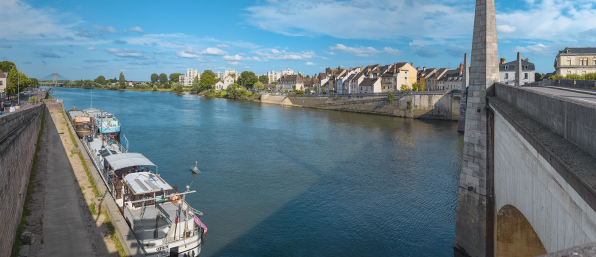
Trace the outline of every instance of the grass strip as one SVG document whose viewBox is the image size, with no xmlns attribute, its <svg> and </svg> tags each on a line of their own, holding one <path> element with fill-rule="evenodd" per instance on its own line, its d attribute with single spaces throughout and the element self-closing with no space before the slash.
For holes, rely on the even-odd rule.
<svg viewBox="0 0 596 257">
<path fill-rule="evenodd" d="M 119 256 L 123 257 L 127 256 L 120 242 L 117 234 L 115 230 L 115 228 L 109 218 L 107 211 L 105 211 L 101 213 L 103 213 L 105 217 L 105 222 L 110 232 L 110 234 L 115 244 L 115 246 L 119 254 Z"/>
<path fill-rule="evenodd" d="M 74 145 L 74 147 L 78 147 L 78 144 L 77 144 L 70 128 L 70 126 L 68 126 L 68 120 L 66 118 L 64 112 L 65 114 L 64 108 L 62 114 L 64 119 L 67 124 L 67 128 L 70 135 L 70 137 Z"/>
<path fill-rule="evenodd" d="M 38 160 L 38 153 L 41 148 L 40 144 L 44 129 L 45 121 L 45 108 L 44 106 L 41 122 L 40 130 L 37 141 L 36 148 L 31 168 L 29 181 L 26 194 L 21 220 L 17 228 L 15 239 L 12 246 L 12 251 L 11 256 L 18 257 L 22 244 L 19 237 L 24 231 L 27 223 L 26 218 L 31 214 L 31 210 L 28 207 L 30 202 L 32 198 L 32 192 L 34 185 L 33 180 L 35 176 L 36 172 L 36 168 Z M 40 221 L 40 225 L 44 222 Z"/>
<path fill-rule="evenodd" d="M 98 190 L 90 171 L 85 161 L 81 152 L 77 152 L 78 155 L 80 159 L 86 173 L 88 180 L 91 185 L 95 197 L 101 197 L 101 195 Z"/>
</svg>

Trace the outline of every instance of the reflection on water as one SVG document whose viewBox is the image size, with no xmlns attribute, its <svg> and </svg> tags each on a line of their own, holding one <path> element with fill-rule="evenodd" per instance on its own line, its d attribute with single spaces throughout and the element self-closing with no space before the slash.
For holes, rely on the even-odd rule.
<svg viewBox="0 0 596 257">
<path fill-rule="evenodd" d="M 129 140 L 131 152 L 141 152 L 159 166 L 160 173 L 171 184 L 180 187 L 191 184 L 196 193 L 189 196 L 192 205 L 205 213 L 203 220 L 210 229 L 200 256 L 452 256 L 458 181 L 462 144 L 455 122 L 419 120 L 241 102 L 153 92 L 128 92 L 96 90 L 93 98 L 94 106 L 115 114 L 122 124 L 122 130 Z M 80 109 L 89 107 L 90 90 L 59 88 L 54 97 L 63 99 L 67 110 L 75 104 Z M 194 175 L 188 169 L 198 161 L 202 174 Z"/>
</svg>

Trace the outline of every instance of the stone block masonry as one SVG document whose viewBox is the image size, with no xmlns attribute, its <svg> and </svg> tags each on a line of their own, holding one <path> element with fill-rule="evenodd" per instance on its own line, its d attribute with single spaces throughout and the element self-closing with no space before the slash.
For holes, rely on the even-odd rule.
<svg viewBox="0 0 596 257">
<path fill-rule="evenodd" d="M 31 168 L 41 124 L 41 120 L 45 106 L 41 105 L 25 110 L 0 116 L 0 201 L 2 204 L 0 210 L 0 221 L 2 221 L 2 226 L 0 226 L 0 256 L 9 256 L 15 237 L 16 231 L 22 215 L 30 174 Z"/>
<path fill-rule="evenodd" d="M 465 256 L 492 256 L 494 252 L 492 241 L 494 237 L 494 198 L 490 197 L 493 193 L 494 187 L 492 171 L 489 164 L 490 159 L 488 150 L 489 146 L 487 102 L 486 95 L 487 88 L 499 81 L 497 33 L 496 26 L 496 18 L 494 0 L 477 0 L 476 4 L 470 73 L 470 83 L 468 89 L 462 167 L 460 182 L 458 202 L 458 211 L 456 221 L 456 229 L 454 246 L 456 251 Z"/>
</svg>

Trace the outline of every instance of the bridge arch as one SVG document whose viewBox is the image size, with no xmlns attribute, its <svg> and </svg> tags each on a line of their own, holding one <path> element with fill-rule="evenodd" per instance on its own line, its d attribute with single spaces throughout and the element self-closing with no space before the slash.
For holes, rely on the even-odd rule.
<svg viewBox="0 0 596 257">
<path fill-rule="evenodd" d="M 511 205 L 506 205 L 501 208 L 497 214 L 497 233 L 496 256 L 536 256 L 546 254 L 547 252 L 542 242 L 532 226 L 525 216 L 518 209 Z"/>
</svg>

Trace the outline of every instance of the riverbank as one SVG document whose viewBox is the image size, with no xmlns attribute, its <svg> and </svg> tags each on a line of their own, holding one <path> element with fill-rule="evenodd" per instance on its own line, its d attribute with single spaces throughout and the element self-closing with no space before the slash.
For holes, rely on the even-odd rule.
<svg viewBox="0 0 596 257">
<path fill-rule="evenodd" d="M 40 146 L 39 161 L 36 168 L 39 172 L 33 180 L 32 201 L 30 208 L 31 213 L 26 219 L 26 229 L 34 233 L 38 239 L 31 245 L 21 248 L 20 255 L 27 256 L 45 256 L 71 254 L 79 256 L 121 256 L 125 255 L 123 251 L 119 252 L 117 239 L 112 234 L 109 221 L 95 202 L 103 202 L 108 195 L 100 195 L 88 175 L 76 144 L 72 139 L 70 130 L 63 114 L 61 104 L 53 102 L 47 104 L 48 109 L 45 127 Z"/>
</svg>

